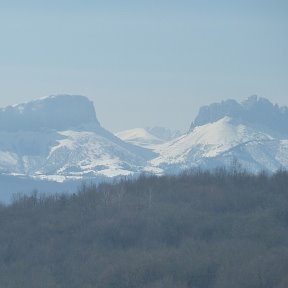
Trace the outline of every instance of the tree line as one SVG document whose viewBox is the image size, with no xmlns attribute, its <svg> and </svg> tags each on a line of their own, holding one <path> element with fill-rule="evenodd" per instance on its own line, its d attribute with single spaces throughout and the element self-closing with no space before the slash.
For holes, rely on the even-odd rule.
<svg viewBox="0 0 288 288">
<path fill-rule="evenodd" d="M 18 196 L 10 206 L 0 206 L 0 287 L 11 288 L 40 288 L 109 287 L 122 288 L 183 288 L 269 287 L 284 288 L 288 287 L 288 173 L 282 170 L 272 175 L 262 173 L 254 175 L 242 171 L 219 169 L 213 172 L 203 171 L 186 171 L 178 175 L 156 176 L 141 176 L 137 179 L 120 180 L 113 184 L 104 183 L 97 185 L 82 185 L 75 195 L 65 195 L 41 196 L 35 192 L 28 196 Z"/>
</svg>

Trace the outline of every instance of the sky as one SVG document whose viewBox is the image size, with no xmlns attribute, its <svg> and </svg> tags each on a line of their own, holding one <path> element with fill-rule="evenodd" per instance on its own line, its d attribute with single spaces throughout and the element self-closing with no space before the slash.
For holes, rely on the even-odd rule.
<svg viewBox="0 0 288 288">
<path fill-rule="evenodd" d="M 288 106 L 288 0 L 282 0 L 186 0 L 135 0 L 131 1 L 107 0 L 103 1 L 91 0 L 52 0 L 46 1 L 0 0 L 0 107 L 23 102 L 53 94 L 71 94 L 84 95 L 93 100 L 99 122 L 106 128 L 114 132 L 137 127 L 160 126 L 186 131 L 201 106 L 231 98 L 241 101 L 253 94 L 268 98 L 271 102 Z"/>
</svg>

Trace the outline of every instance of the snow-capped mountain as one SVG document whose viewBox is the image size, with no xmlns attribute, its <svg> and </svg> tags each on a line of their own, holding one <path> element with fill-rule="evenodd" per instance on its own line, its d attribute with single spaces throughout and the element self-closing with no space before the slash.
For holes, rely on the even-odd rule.
<svg viewBox="0 0 288 288">
<path fill-rule="evenodd" d="M 249 126 L 252 126 L 259 130 L 264 129 L 270 133 L 274 133 L 278 137 L 288 138 L 288 107 L 279 107 L 277 104 L 273 105 L 268 99 L 254 95 L 253 95 L 241 103 L 231 99 L 217 103 L 210 104 L 210 105 L 201 107 L 197 116 L 191 125 L 190 132 L 195 127 L 204 125 L 204 124 L 216 122 L 226 116 L 232 117 L 231 118 Z"/>
<path fill-rule="evenodd" d="M 258 172 L 262 170 L 273 171 L 282 168 L 288 168 L 288 108 L 274 105 L 266 99 L 252 96 L 245 101 L 241 103 L 231 100 L 224 101 L 220 103 L 215 103 L 201 108 L 198 115 L 192 123 L 190 130 L 187 134 L 176 139 L 158 146 L 155 150 L 161 154 L 159 156 L 150 161 L 151 166 L 146 168 L 149 171 L 160 173 L 171 172 L 176 172 L 185 169 L 195 167 L 201 167 L 205 169 L 209 169 L 222 166 L 230 166 L 236 159 L 241 166 L 251 172 Z"/>
<path fill-rule="evenodd" d="M 154 146 L 157 145 L 161 144 L 165 142 L 165 140 L 161 139 L 156 136 L 153 135 L 143 128 L 135 128 L 116 133 L 115 135 L 124 141 L 128 142 L 132 144 L 153 149 Z"/>
<path fill-rule="evenodd" d="M 274 171 L 280 168 L 288 168 L 288 108 L 272 104 L 266 99 L 253 96 L 241 103 L 231 100 L 216 103 L 200 108 L 199 113 L 192 123 L 189 131 L 185 134 L 181 135 L 162 128 L 139 128 L 120 132 L 114 135 L 102 127 L 97 119 L 93 103 L 83 96 L 56 95 L 29 102 L 0 109 L 0 175 L 23 175 L 32 177 L 36 179 L 48 179 L 60 181 L 72 179 L 134 175 L 143 172 L 148 172 L 160 174 L 167 173 L 175 173 L 187 168 L 198 167 L 209 169 L 221 166 L 230 166 L 236 158 L 238 163 L 250 171 L 255 172 L 262 170 Z"/>
<path fill-rule="evenodd" d="M 155 156 L 153 152 L 124 142 L 102 127 L 97 119 L 93 104 L 88 98 L 82 96 L 56 95 L 18 105 L 6 107 L 0 110 L 0 173 L 8 175 L 14 174 L 21 175 L 26 175 L 42 179 L 65 180 L 71 178 L 76 178 L 102 176 L 108 177 L 138 173 L 145 167 L 148 160 Z"/>
<path fill-rule="evenodd" d="M 135 145 L 151 149 L 152 150 L 157 149 L 159 144 L 162 144 L 178 137 L 181 135 L 181 131 L 172 131 L 166 128 L 162 127 L 148 127 L 146 128 L 136 128 L 123 131 L 116 133 L 115 135 L 124 141 L 128 142 Z"/>
</svg>

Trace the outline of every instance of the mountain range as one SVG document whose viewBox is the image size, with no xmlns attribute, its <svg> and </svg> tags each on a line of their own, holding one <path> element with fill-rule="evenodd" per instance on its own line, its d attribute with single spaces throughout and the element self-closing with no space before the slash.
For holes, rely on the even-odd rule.
<svg viewBox="0 0 288 288">
<path fill-rule="evenodd" d="M 191 168 L 213 169 L 222 166 L 230 167 L 235 161 L 242 167 L 254 173 L 264 170 L 271 172 L 281 168 L 288 168 L 288 108 L 279 106 L 262 97 L 252 96 L 240 103 L 234 100 L 228 100 L 201 107 L 198 114 L 191 124 L 189 131 L 183 133 L 159 127 L 137 128 L 119 132 L 114 134 L 103 128 L 97 118 L 93 103 L 87 97 L 75 95 L 53 95 L 29 102 L 6 107 L 0 109 L 0 176 L 27 177 L 36 180 L 48 180 L 60 182 L 71 180 L 100 179 L 123 176 L 136 176 L 143 172 L 156 174 L 175 173 Z"/>
<path fill-rule="evenodd" d="M 72 178 L 77 179 L 85 177 L 102 176 L 110 177 L 140 172 L 146 165 L 147 161 L 155 157 L 155 153 L 150 150 L 124 142 L 101 126 L 97 119 L 93 103 L 83 96 L 58 95 L 40 99 L 27 103 L 8 107 L 0 110 L 0 173 L 5 174 L 14 174 L 30 176 L 43 179 L 51 179 L 60 181 Z"/>
<path fill-rule="evenodd" d="M 243 168 L 253 173 L 257 173 L 263 171 L 273 172 L 279 169 L 288 169 L 288 108 L 274 105 L 267 99 L 253 95 L 241 103 L 231 99 L 206 106 L 201 107 L 198 114 L 191 124 L 188 132 L 168 141 L 160 141 L 151 137 L 147 130 L 137 129 L 123 131 L 117 134 L 122 140 L 141 146 L 148 148 L 158 154 L 154 159 L 150 160 L 145 169 L 153 173 L 173 173 L 192 168 L 212 169 L 225 166 L 230 168 L 236 160 L 238 166 Z"/>
</svg>

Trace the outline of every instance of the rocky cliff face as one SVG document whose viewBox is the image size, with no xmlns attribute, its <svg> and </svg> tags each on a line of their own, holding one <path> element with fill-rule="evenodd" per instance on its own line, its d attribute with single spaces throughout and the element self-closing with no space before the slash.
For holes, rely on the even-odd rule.
<svg viewBox="0 0 288 288">
<path fill-rule="evenodd" d="M 215 122 L 227 116 L 244 124 L 254 125 L 255 127 L 268 129 L 276 133 L 281 134 L 286 137 L 288 134 L 288 107 L 280 107 L 276 104 L 274 105 L 267 99 L 255 95 L 250 97 L 246 100 L 240 103 L 234 100 L 228 100 L 217 103 L 210 104 L 210 105 L 201 107 L 197 116 L 191 125 L 191 131 L 196 127 Z"/>
<path fill-rule="evenodd" d="M 10 106 L 0 109 L 0 130 L 5 131 L 31 131 L 56 130 L 66 130 L 75 127 L 87 124 L 94 124 L 99 125 L 93 104 L 89 99 L 83 96 L 69 95 L 55 95 L 26 103 L 13 106 Z"/>
<path fill-rule="evenodd" d="M 87 177 L 111 177 L 138 173 L 155 154 L 149 150 L 124 142 L 102 127 L 97 120 L 93 104 L 88 98 L 82 96 L 58 95 L 44 98 L 26 103 L 0 109 L 0 174 L 10 175 L 15 174 L 35 177 L 41 179 L 66 180 L 71 178 L 76 179 Z"/>
</svg>

